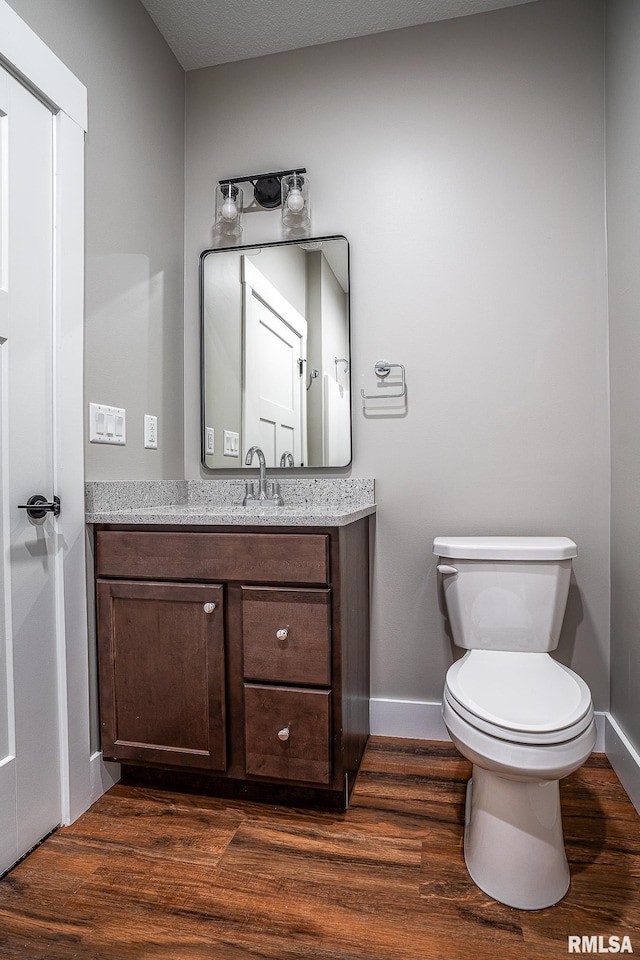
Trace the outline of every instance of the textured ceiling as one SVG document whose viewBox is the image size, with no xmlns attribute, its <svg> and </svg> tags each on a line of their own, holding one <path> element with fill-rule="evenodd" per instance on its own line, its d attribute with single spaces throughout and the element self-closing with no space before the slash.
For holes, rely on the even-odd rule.
<svg viewBox="0 0 640 960">
<path fill-rule="evenodd" d="M 483 12 L 529 2 L 533 0 L 141 0 L 184 69 L 188 70 L 275 53 L 298 48 Z"/>
</svg>

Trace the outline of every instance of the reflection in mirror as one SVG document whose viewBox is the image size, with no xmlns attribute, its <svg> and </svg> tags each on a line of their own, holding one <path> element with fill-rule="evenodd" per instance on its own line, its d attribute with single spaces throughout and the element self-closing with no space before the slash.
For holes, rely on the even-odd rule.
<svg viewBox="0 0 640 960">
<path fill-rule="evenodd" d="M 351 402 L 349 300 L 349 248 L 345 237 L 319 239 L 204 251 L 200 258 L 202 398 L 202 463 L 210 469 L 243 467 L 247 450 L 256 445 L 263 449 L 268 467 L 344 467 L 351 461 Z"/>
</svg>

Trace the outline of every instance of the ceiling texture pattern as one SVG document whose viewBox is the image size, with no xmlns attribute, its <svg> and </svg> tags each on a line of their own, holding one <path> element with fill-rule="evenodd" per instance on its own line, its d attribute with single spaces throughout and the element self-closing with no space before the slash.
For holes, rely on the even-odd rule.
<svg viewBox="0 0 640 960">
<path fill-rule="evenodd" d="M 535 1 L 531 0 L 141 0 L 185 71 L 339 40 L 368 35 L 440 20 L 455 18 Z"/>
</svg>

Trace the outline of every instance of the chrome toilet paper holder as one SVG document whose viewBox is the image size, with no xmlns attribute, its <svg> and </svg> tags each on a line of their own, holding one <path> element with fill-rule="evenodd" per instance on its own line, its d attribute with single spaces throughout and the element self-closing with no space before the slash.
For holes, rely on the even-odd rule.
<svg viewBox="0 0 640 960">
<path fill-rule="evenodd" d="M 375 399 L 402 398 L 406 396 L 406 387 L 405 368 L 403 364 L 390 362 L 385 360 L 378 360 L 374 366 L 374 372 L 379 381 L 383 381 L 390 375 L 392 370 L 400 370 L 401 383 L 399 391 L 381 393 L 372 395 L 368 394 L 361 388 L 361 397 L 366 400 Z"/>
</svg>

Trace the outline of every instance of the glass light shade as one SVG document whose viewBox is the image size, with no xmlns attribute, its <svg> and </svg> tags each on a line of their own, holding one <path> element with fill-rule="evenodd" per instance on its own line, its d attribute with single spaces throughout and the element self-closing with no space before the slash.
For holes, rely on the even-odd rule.
<svg viewBox="0 0 640 960">
<path fill-rule="evenodd" d="M 243 222 L 243 193 L 241 188 L 233 183 L 222 183 L 217 186 L 216 193 L 216 230 L 221 236 L 231 238 L 238 238 L 242 232 Z"/>
<path fill-rule="evenodd" d="M 308 183 L 305 177 L 297 172 L 282 177 L 281 186 L 282 194 L 281 198 L 282 224 L 288 227 L 303 227 L 309 224 L 310 214 Z"/>
</svg>

